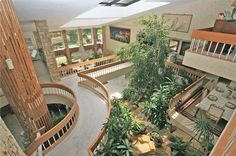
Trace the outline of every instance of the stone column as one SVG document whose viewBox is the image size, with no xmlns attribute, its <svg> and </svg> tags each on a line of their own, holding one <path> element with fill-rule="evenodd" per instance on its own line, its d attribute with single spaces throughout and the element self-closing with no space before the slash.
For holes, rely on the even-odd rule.
<svg viewBox="0 0 236 156">
<path fill-rule="evenodd" d="M 33 34 L 36 42 L 37 48 L 42 48 L 42 44 L 40 38 L 40 37 L 37 31 L 33 31 Z"/>
<path fill-rule="evenodd" d="M 103 48 L 103 52 L 106 51 L 107 51 L 106 40 L 106 26 L 103 26 L 102 29 L 102 34 Z"/>
<path fill-rule="evenodd" d="M 67 58 L 68 64 L 71 64 L 72 62 L 70 52 L 67 38 L 67 34 L 66 30 L 62 30 L 62 35 L 65 47 L 66 56 Z"/>
<path fill-rule="evenodd" d="M 39 129 L 43 129 L 48 130 L 52 127 L 52 123 L 50 115 L 39 83 L 37 79 L 33 64 L 26 45 L 23 34 L 20 28 L 20 24 L 19 23 L 11 2 L 8 0 L 2 0 L 0 3 L 1 8 L 4 8 L 4 14 L 0 14 L 0 34 L 1 38 L 0 43 L 1 50 L 0 55 L 0 82 L 4 93 L 10 104 L 10 105 L 17 117 L 27 135 L 33 140 L 35 137 L 35 132 Z M 6 27 L 5 23 L 8 23 L 8 26 Z"/>
<path fill-rule="evenodd" d="M 97 35 L 96 28 L 93 28 L 92 31 L 93 36 L 92 34 L 93 37 L 94 45 L 94 51 L 97 52 Z"/>
<path fill-rule="evenodd" d="M 39 20 L 35 21 L 36 28 L 40 38 L 42 45 L 43 50 L 45 55 L 46 61 L 48 68 L 51 79 L 55 82 L 56 82 L 60 80 L 59 73 L 58 74 L 57 69 L 55 53 L 53 50 L 51 41 L 46 20 Z"/>
<path fill-rule="evenodd" d="M 79 38 L 80 46 L 83 46 L 83 37 L 81 29 L 78 29 Z"/>
</svg>

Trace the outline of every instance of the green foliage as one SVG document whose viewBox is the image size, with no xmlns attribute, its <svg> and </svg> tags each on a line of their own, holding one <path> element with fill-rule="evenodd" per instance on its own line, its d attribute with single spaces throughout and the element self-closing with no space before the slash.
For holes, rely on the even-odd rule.
<svg viewBox="0 0 236 156">
<path fill-rule="evenodd" d="M 44 53 L 43 48 L 38 48 L 39 55 L 42 61 L 46 64 L 46 59 Z"/>
<path fill-rule="evenodd" d="M 194 130 L 194 132 L 198 135 L 198 139 L 201 143 L 201 145 L 203 149 L 206 154 L 210 153 L 214 145 L 214 136 L 212 132 L 211 133 L 211 128 L 214 126 L 212 121 L 206 117 L 201 110 L 195 121 Z"/>
<path fill-rule="evenodd" d="M 89 60 L 98 59 L 96 58 L 101 58 L 102 56 L 102 54 L 100 53 L 94 52 L 89 56 Z"/>
<path fill-rule="evenodd" d="M 190 144 L 190 142 L 184 142 L 183 139 L 177 136 L 172 136 L 172 135 L 168 137 L 168 139 L 171 143 L 167 145 L 171 148 L 171 155 L 174 156 L 182 156 L 186 155 L 186 151 L 188 148 Z"/>
<path fill-rule="evenodd" d="M 147 116 L 149 121 L 160 129 L 164 128 L 166 125 L 169 118 L 167 111 L 169 107 L 169 102 L 170 98 L 176 94 L 180 89 L 178 85 L 175 82 L 175 81 L 168 78 L 167 77 L 167 81 L 161 85 L 160 84 L 160 89 L 155 92 L 154 92 L 149 101 L 146 101 L 142 107 L 142 112 Z"/>
<path fill-rule="evenodd" d="M 131 156 L 133 152 L 132 147 L 132 145 L 127 138 L 123 140 L 122 139 L 117 141 L 118 140 L 113 139 L 109 139 L 106 143 L 106 144 L 101 143 L 102 150 L 98 150 L 96 155 L 99 156 Z"/>
<path fill-rule="evenodd" d="M 184 86 L 182 87 L 185 87 L 190 84 L 194 82 L 196 79 L 191 77 L 186 73 L 188 72 L 183 69 L 180 69 L 179 73 L 177 74 L 180 76 L 184 78 L 183 80 L 182 78 Z M 187 81 L 188 82 L 185 81 L 186 79 Z"/>
<path fill-rule="evenodd" d="M 150 100 L 145 102 L 143 106 L 142 104 L 142 111 L 147 117 L 150 122 L 155 125 L 160 129 L 163 129 L 166 124 L 169 117 L 167 111 L 169 107 L 168 106 L 168 97 L 167 95 L 168 91 L 166 87 L 161 86 L 159 90 L 158 91 L 153 93 Z"/>
<path fill-rule="evenodd" d="M 127 156 L 132 155 L 133 151 L 131 142 L 129 141 L 128 137 L 138 131 L 140 132 L 145 129 L 139 120 L 133 118 L 129 109 L 127 105 L 126 104 L 121 102 L 120 100 L 114 99 L 112 102 L 113 109 L 112 107 L 111 117 L 108 120 L 108 121 L 104 126 L 106 129 L 107 142 L 105 144 L 101 142 L 100 144 L 102 148 L 98 150 L 98 151 L 97 155 L 102 156 L 118 156 L 122 155 L 123 156 Z"/>
<path fill-rule="evenodd" d="M 77 44 L 78 40 L 78 37 L 77 30 L 67 30 L 67 33 L 69 37 L 69 44 L 73 44 L 71 45 L 76 44 Z"/>
<path fill-rule="evenodd" d="M 135 88 L 137 93 L 141 99 L 148 99 L 156 89 L 158 89 L 160 85 L 165 81 L 165 77 L 171 77 L 170 73 L 165 67 L 164 63 L 166 59 L 169 52 L 169 40 L 168 36 L 169 32 L 168 28 L 164 22 L 161 18 L 155 15 L 150 15 L 152 16 L 145 17 L 140 20 L 140 22 L 144 27 L 137 35 L 137 40 L 134 42 L 126 46 L 119 49 L 117 55 L 122 59 L 129 59 L 133 63 L 133 67 L 130 74 L 131 80 L 131 86 Z"/>
<path fill-rule="evenodd" d="M 163 143 L 163 140 L 157 130 L 153 130 L 150 134 L 151 138 L 155 143 L 155 144 L 157 147 L 161 147 Z"/>
</svg>

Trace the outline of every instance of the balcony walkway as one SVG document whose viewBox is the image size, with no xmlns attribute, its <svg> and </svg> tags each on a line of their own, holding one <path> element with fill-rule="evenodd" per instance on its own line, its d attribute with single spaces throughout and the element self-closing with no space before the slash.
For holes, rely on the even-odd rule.
<svg viewBox="0 0 236 156">
<path fill-rule="evenodd" d="M 90 90 L 81 86 L 78 86 L 78 79 L 77 75 L 73 75 L 66 78 L 62 79 L 59 83 L 64 85 L 68 87 L 73 90 L 76 96 L 78 105 L 79 105 L 79 111 L 80 109 L 78 122 L 77 124 L 71 133 L 63 142 L 56 146 L 53 150 L 45 155 L 52 156 L 66 156 L 64 155 L 73 156 L 88 156 L 88 149 L 90 144 L 96 137 L 102 128 L 103 124 L 106 120 L 107 114 L 107 108 L 104 101 L 98 96 Z M 128 80 L 123 76 L 109 81 L 106 85 L 111 96 L 119 97 L 121 95 L 121 91 L 127 86 Z M 38 78 L 40 82 L 48 82 L 50 81 L 46 67 L 41 61 L 36 61 L 38 62 L 34 62 Z M 107 68 L 87 74 L 93 77 L 98 77 L 102 75 L 111 73 L 116 71 L 130 66 L 130 63 L 125 63 Z M 116 85 L 118 82 L 119 86 Z"/>
</svg>

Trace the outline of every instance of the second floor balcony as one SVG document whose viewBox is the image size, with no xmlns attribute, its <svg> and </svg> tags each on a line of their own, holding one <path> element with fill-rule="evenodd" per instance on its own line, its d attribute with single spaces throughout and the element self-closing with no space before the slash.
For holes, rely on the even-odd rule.
<svg viewBox="0 0 236 156">
<path fill-rule="evenodd" d="M 183 64 L 212 74 L 232 80 L 236 81 L 236 75 L 235 71 L 236 65 L 236 51 L 235 47 L 236 43 L 236 34 L 232 34 L 219 32 L 212 31 L 215 29 L 213 28 L 206 28 L 208 29 L 204 29 L 194 30 L 192 33 L 192 37 L 190 49 L 186 51 L 185 58 L 184 56 Z"/>
</svg>

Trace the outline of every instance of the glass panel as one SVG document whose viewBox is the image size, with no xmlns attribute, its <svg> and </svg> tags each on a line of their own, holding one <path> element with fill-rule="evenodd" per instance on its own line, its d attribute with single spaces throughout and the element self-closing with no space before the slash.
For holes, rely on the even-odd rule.
<svg viewBox="0 0 236 156">
<path fill-rule="evenodd" d="M 64 47 L 65 49 L 64 44 L 61 32 L 50 32 L 50 35 L 52 43 L 53 50 L 57 50 L 64 49 Z"/>
<path fill-rule="evenodd" d="M 31 38 L 25 38 L 26 43 L 30 52 L 31 52 L 35 49 L 34 46 L 33 42 Z"/>
<path fill-rule="evenodd" d="M 92 44 L 92 33 L 91 29 L 82 29 L 83 42 L 85 44 L 83 45 Z"/>
<path fill-rule="evenodd" d="M 78 31 L 76 30 L 67 30 L 67 37 L 69 49 L 70 48 L 78 47 L 79 46 Z"/>
<path fill-rule="evenodd" d="M 170 42 L 169 46 L 171 50 L 171 52 L 177 52 L 179 44 L 179 41 L 175 40 L 170 40 Z"/>
<path fill-rule="evenodd" d="M 102 29 L 101 28 L 97 28 L 96 31 L 97 36 L 95 37 L 97 37 L 96 40 L 97 43 L 102 43 L 103 42 L 102 35 Z"/>
<path fill-rule="evenodd" d="M 183 41 L 181 46 L 180 55 L 184 55 L 183 56 L 185 55 L 185 51 L 189 49 L 190 47 L 191 42 L 189 42 Z"/>
<path fill-rule="evenodd" d="M 65 66 L 67 63 L 67 58 L 64 56 L 60 56 L 56 57 L 56 62 L 58 67 Z"/>
</svg>

